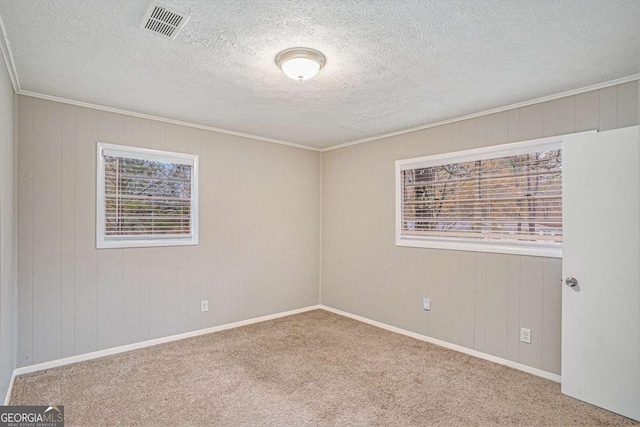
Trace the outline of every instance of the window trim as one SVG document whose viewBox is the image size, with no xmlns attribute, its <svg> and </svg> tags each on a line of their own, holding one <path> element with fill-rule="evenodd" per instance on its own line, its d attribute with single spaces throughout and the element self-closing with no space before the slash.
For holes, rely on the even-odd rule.
<svg viewBox="0 0 640 427">
<path fill-rule="evenodd" d="M 562 149 L 562 140 L 595 131 L 583 132 L 524 141 L 466 150 L 400 160 L 395 161 L 396 195 L 395 235 L 396 239 L 395 244 L 400 247 L 410 247 L 510 254 L 550 257 L 557 258 L 562 258 L 562 243 L 542 242 L 527 242 L 492 240 L 488 239 L 480 241 L 472 238 L 402 235 L 402 185 L 401 172 L 405 170 L 453 163 L 457 163 L 530 153 L 533 147 L 537 151 Z"/>
<path fill-rule="evenodd" d="M 96 201 L 96 249 L 119 248 L 152 247 L 198 245 L 198 202 L 199 198 L 198 183 L 198 171 L 199 155 L 157 150 L 151 149 L 97 142 Z M 104 154 L 105 150 L 115 154 L 120 154 L 130 158 L 134 158 L 192 165 L 191 186 L 191 234 L 186 237 L 171 237 L 148 239 L 105 239 L 105 173 Z"/>
</svg>

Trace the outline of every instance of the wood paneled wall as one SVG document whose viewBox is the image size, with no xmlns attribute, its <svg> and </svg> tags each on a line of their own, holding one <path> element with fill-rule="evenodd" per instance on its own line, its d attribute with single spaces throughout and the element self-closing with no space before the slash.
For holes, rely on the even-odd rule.
<svg viewBox="0 0 640 427">
<path fill-rule="evenodd" d="M 320 154 L 316 152 L 22 96 L 18 104 L 18 257 L 19 263 L 18 308 L 18 366 L 22 366 L 318 304 L 320 197 Z M 199 246 L 95 250 L 96 141 L 196 154 L 200 155 Z M 200 313 L 200 300 L 209 300 L 209 312 Z"/>
<path fill-rule="evenodd" d="M 325 152 L 322 159 L 323 167 L 322 201 L 323 205 L 321 300 L 323 304 L 375 320 L 554 373 L 560 374 L 561 259 L 399 247 L 395 247 L 395 160 L 595 129 L 605 130 L 636 125 L 639 121 L 638 80 L 630 83 L 424 130 Z M 532 344 L 519 343 L 519 327 L 531 328 Z M 432 298 L 432 310 L 428 313 L 421 308 L 422 297 Z"/>
<path fill-rule="evenodd" d="M 15 179 L 15 106 L 16 100 L 11 81 L 7 69 L 4 65 L 0 65 L 0 398 L 6 395 L 16 362 L 16 329 L 17 309 L 16 304 L 17 284 L 16 233 L 16 204 Z"/>
<path fill-rule="evenodd" d="M 18 367 L 316 304 L 318 300 L 318 276 L 322 269 L 321 301 L 329 306 L 555 373 L 560 370 L 560 259 L 394 247 L 394 160 L 598 128 L 604 130 L 639 124 L 638 81 L 618 86 L 336 150 L 320 153 L 22 96 L 18 97 Z M 200 154 L 200 242 L 199 246 L 95 250 L 95 153 L 97 141 Z M 322 264 L 318 265 L 318 244 L 320 199 L 322 203 Z M 519 343 L 519 327 L 532 329 L 532 344 Z M 433 299 L 432 311 L 425 312 L 420 308 L 423 295 Z M 209 299 L 210 311 L 200 313 L 200 300 Z"/>
</svg>

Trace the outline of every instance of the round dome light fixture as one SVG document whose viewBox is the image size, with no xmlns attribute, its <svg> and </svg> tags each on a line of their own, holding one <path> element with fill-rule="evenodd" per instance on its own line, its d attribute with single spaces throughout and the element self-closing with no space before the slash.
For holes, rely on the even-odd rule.
<svg viewBox="0 0 640 427">
<path fill-rule="evenodd" d="M 277 54 L 275 58 L 276 63 L 286 75 L 292 79 L 301 81 L 310 79 L 315 76 L 324 65 L 326 61 L 325 57 L 321 52 L 309 48 L 298 47 L 286 49 Z"/>
</svg>

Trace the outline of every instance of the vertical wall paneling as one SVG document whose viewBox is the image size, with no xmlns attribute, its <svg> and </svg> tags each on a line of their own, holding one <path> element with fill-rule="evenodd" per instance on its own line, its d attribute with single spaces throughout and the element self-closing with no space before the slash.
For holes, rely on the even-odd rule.
<svg viewBox="0 0 640 427">
<path fill-rule="evenodd" d="M 475 147 L 478 148 L 486 146 L 488 142 L 487 137 L 487 116 L 481 116 L 472 120 L 475 122 Z"/>
<path fill-rule="evenodd" d="M 439 251 L 436 256 L 438 257 L 437 275 L 438 279 L 438 286 L 437 293 L 434 297 L 434 305 L 437 309 L 436 313 L 437 319 L 437 330 L 436 337 L 446 341 L 451 341 L 452 288 L 452 284 L 453 280 L 451 267 L 453 258 L 453 251 Z"/>
<path fill-rule="evenodd" d="M 122 333 L 123 344 L 128 344 L 140 341 L 140 320 L 139 316 L 140 298 L 140 252 L 138 248 L 128 248 L 122 250 L 123 254 L 122 294 L 123 306 Z"/>
<path fill-rule="evenodd" d="M 17 237 L 17 204 L 16 193 L 17 185 L 16 161 L 18 129 L 16 123 L 18 105 L 7 67 L 0 67 L 0 396 L 5 396 L 11 384 L 12 374 L 17 362 L 17 332 L 16 327 L 18 320 L 18 283 L 17 260 L 18 254 L 16 249 Z"/>
<path fill-rule="evenodd" d="M 149 312 L 150 338 L 157 338 L 164 335 L 165 325 L 165 314 L 164 310 L 165 306 L 164 287 L 164 248 L 160 247 L 151 247 L 149 250 L 149 287 L 150 291 L 149 300 Z"/>
<path fill-rule="evenodd" d="M 217 134 L 209 133 L 208 140 L 201 145 L 202 156 L 215 161 L 216 167 L 201 170 L 210 177 L 205 180 L 217 183 L 207 189 L 208 195 L 202 202 L 202 214 L 211 218 L 202 237 L 215 257 L 211 262 L 201 260 L 203 290 L 209 293 L 209 301 L 218 309 L 202 315 L 203 322 L 223 323 L 244 318 L 250 314 L 266 314 L 267 307 L 280 307 L 284 309 L 295 301 L 317 301 L 317 290 L 302 286 L 293 278 L 311 275 L 318 279 L 318 246 L 297 247 L 289 243 L 298 240 L 318 239 L 319 235 L 319 155 L 282 146 L 273 146 L 238 138 L 223 138 Z M 300 203 L 296 201 L 307 200 L 314 193 L 318 198 L 312 202 Z M 287 275 L 282 277 L 282 267 L 286 265 Z M 307 262 L 312 257 L 316 257 L 313 266 Z M 229 157 L 236 158 L 236 162 L 224 161 Z M 277 288 L 269 284 L 278 283 Z M 213 216 L 204 212 L 214 212 Z"/>
<path fill-rule="evenodd" d="M 201 182 L 199 207 L 201 216 L 199 235 L 199 244 L 203 253 L 213 254 L 210 259 L 201 259 L 199 281 L 201 285 L 199 300 L 208 300 L 209 312 L 199 313 L 200 327 L 209 327 L 218 324 L 220 318 L 225 323 L 235 320 L 232 298 L 232 291 L 235 283 L 234 270 L 236 243 L 236 231 L 233 225 L 236 201 L 234 171 L 236 163 L 226 162 L 222 159 L 238 156 L 238 162 L 243 161 L 233 142 L 222 141 L 213 134 L 207 134 L 203 139 L 200 149 L 200 178 Z M 223 272 L 219 270 L 217 265 L 227 265 Z M 217 252 L 219 246 L 225 247 L 224 251 Z M 216 206 L 216 200 L 224 200 L 224 202 Z M 216 210 L 222 214 L 216 215 Z"/>
<path fill-rule="evenodd" d="M 76 355 L 97 350 L 97 311 L 96 276 L 97 262 L 95 240 L 95 218 L 96 166 L 95 162 L 96 150 L 96 142 L 98 138 L 98 113 L 94 110 L 76 107 L 76 138 L 75 185 L 76 192 L 75 205 L 75 348 Z"/>
<path fill-rule="evenodd" d="M 62 130 L 62 178 L 61 186 L 63 190 L 61 194 L 61 320 L 61 357 L 68 357 L 75 354 L 75 160 L 76 149 L 75 142 L 76 116 L 75 107 L 68 105 L 63 105 Z"/>
<path fill-rule="evenodd" d="M 18 366 L 238 320 L 316 303 L 318 287 L 318 227 L 320 154 L 205 131 L 18 96 Z M 393 240 L 394 205 L 393 162 L 399 159 L 599 127 L 603 130 L 639 123 L 638 81 L 505 112 L 323 153 L 322 168 L 322 241 L 323 303 L 412 330 L 552 372 L 559 371 L 559 300 L 560 260 L 395 247 Z M 95 153 L 97 140 L 200 154 L 200 245 L 183 248 L 149 248 L 95 251 Z M 519 327 L 532 329 L 532 344 L 519 343 Z M 421 309 L 421 297 L 432 297 L 433 311 L 426 312 Z M 200 313 L 200 299 L 209 299 L 209 313 Z M 257 294 L 263 305 L 248 299 Z M 373 212 L 361 222 L 362 212 Z M 284 239 L 284 243 L 271 244 L 277 238 Z"/>
<path fill-rule="evenodd" d="M 441 137 L 439 128 L 428 128 L 419 134 L 420 138 L 417 138 L 419 150 L 428 154 L 438 154 L 439 138 Z M 360 162 L 364 162 L 363 157 L 368 158 L 373 157 L 373 153 L 377 144 L 374 143 L 372 146 L 372 152 L 367 152 L 370 150 L 363 149 L 357 151 L 364 153 L 357 160 Z"/>
<path fill-rule="evenodd" d="M 139 248 L 138 251 L 139 262 L 138 266 L 139 294 L 139 339 L 142 341 L 152 339 L 151 328 L 151 274 L 150 270 L 151 262 L 151 248 Z M 152 127 L 154 122 L 144 119 L 140 121 L 140 135 L 139 146 L 142 148 L 156 148 L 153 143 Z"/>
<path fill-rule="evenodd" d="M 353 221 L 350 226 L 361 234 L 363 239 L 362 244 L 352 245 L 352 250 L 356 257 L 354 261 L 348 261 L 345 267 L 350 271 L 356 270 L 361 271 L 360 276 L 362 280 L 348 288 L 347 298 L 361 316 L 375 318 L 380 307 L 379 299 L 380 293 L 379 287 L 374 284 L 376 280 L 375 276 L 379 267 L 375 264 L 378 257 L 375 248 L 379 246 L 379 242 L 373 233 L 368 233 L 364 231 L 373 229 L 377 216 L 374 212 L 378 211 L 380 204 L 379 196 L 365 190 L 371 183 L 368 179 L 368 172 L 373 164 L 377 164 L 376 155 L 378 149 L 374 146 L 371 151 L 367 150 L 356 150 L 351 160 L 356 175 L 346 187 L 347 197 L 359 197 L 361 203 L 352 214 Z M 409 272 L 409 274 L 403 274 L 396 282 L 396 286 L 407 286 L 403 283 L 403 279 L 411 283 L 418 272 Z M 426 328 L 436 328 L 436 308 L 434 307 L 427 319 Z M 433 271 L 434 284 L 438 273 Z M 425 144 L 423 140 L 419 138 L 419 145 Z M 382 172 L 386 175 L 391 169 Z M 438 148 L 435 144 L 431 149 Z M 344 181 L 339 185 L 345 185 Z M 357 193 L 363 193 L 360 197 Z"/>
<path fill-rule="evenodd" d="M 381 317 L 393 324 L 400 325 L 404 328 L 418 330 L 423 327 L 424 320 L 430 314 L 422 311 L 404 309 L 410 305 L 412 298 L 417 306 L 422 297 L 429 297 L 421 278 L 420 271 L 416 269 L 398 267 L 400 271 L 395 277 L 386 277 L 384 282 L 395 281 L 395 286 L 383 287 L 379 294 L 381 299 L 378 308 L 382 312 Z M 401 265 L 405 263 L 411 263 L 415 257 L 400 258 L 396 261 Z M 336 301 L 340 301 L 339 293 L 336 297 Z"/>
<path fill-rule="evenodd" d="M 179 262 L 180 254 L 184 248 L 175 247 L 166 247 L 163 252 L 164 256 L 163 268 L 164 272 L 164 302 L 165 324 L 163 335 L 174 335 L 178 333 L 179 329 L 179 291 L 178 287 L 179 275 Z"/>
<path fill-rule="evenodd" d="M 475 348 L 475 330 L 476 332 L 475 321 L 476 316 L 475 281 L 476 273 L 475 254 L 471 252 L 460 252 L 461 297 L 460 302 L 461 324 L 460 345 L 470 348 Z"/>
<path fill-rule="evenodd" d="M 200 251 L 198 246 L 189 246 L 186 251 L 187 263 L 186 269 L 187 275 L 187 292 L 186 313 L 187 323 L 186 330 L 197 330 L 200 326 L 200 306 L 201 274 L 201 264 Z M 202 158 L 200 154 L 201 141 L 205 132 L 197 129 L 188 128 L 186 138 L 188 142 L 186 149 L 188 153 L 199 155 L 200 162 Z M 199 192 L 200 205 L 199 210 L 199 218 L 200 228 L 206 224 L 217 220 L 210 217 L 207 221 L 203 216 L 201 204 L 204 197 L 208 197 L 210 188 L 206 188 L 207 194 L 201 185 Z M 217 256 L 208 257 L 208 262 Z M 200 239 L 202 235 L 200 229 Z"/>
<path fill-rule="evenodd" d="M 62 104 L 37 99 L 34 103 L 34 176 L 33 281 L 33 359 L 36 363 L 60 357 L 61 298 L 61 202 L 62 162 Z"/>
<path fill-rule="evenodd" d="M 431 132 L 425 132 L 424 138 L 427 142 L 427 146 L 432 150 L 434 154 L 438 153 L 447 152 L 440 149 L 444 147 L 444 142 L 445 138 L 446 126 L 440 126 L 428 129 Z M 378 150 L 373 149 L 371 155 L 374 156 L 373 152 Z M 378 146 L 375 143 L 374 146 Z"/>
<path fill-rule="evenodd" d="M 614 129 L 618 127 L 618 87 L 610 87 L 599 90 L 599 99 L 600 103 L 599 107 L 600 111 L 600 121 L 599 130 L 604 131 Z"/>
<path fill-rule="evenodd" d="M 443 153 L 458 151 L 460 150 L 461 137 L 461 133 L 460 122 L 455 122 L 442 127 L 442 138 L 438 140 L 438 152 Z"/>
<path fill-rule="evenodd" d="M 618 128 L 627 127 L 636 125 L 638 123 L 638 119 L 640 107 L 640 102 L 638 90 L 635 88 L 638 86 L 638 81 L 634 82 L 629 82 L 617 87 L 618 109 Z"/>
<path fill-rule="evenodd" d="M 251 221 L 252 214 L 251 207 L 259 205 L 260 198 L 254 199 L 242 198 L 235 196 L 231 198 L 221 197 L 221 199 L 228 200 L 236 218 L 242 223 L 246 224 L 246 227 L 234 228 L 230 248 L 235 252 L 232 265 L 232 283 L 231 294 L 232 298 L 231 302 L 233 311 L 241 317 L 247 308 L 245 304 L 255 304 L 254 300 L 248 300 L 251 296 L 249 288 L 251 277 L 258 261 L 258 256 L 255 245 L 247 247 L 245 251 L 240 252 L 236 251 L 255 229 L 256 223 Z M 259 168 L 257 154 L 245 149 L 239 158 L 239 162 L 235 164 L 231 171 L 230 177 L 232 181 L 229 189 L 244 193 L 253 190 L 255 197 L 260 191 L 255 169 Z M 240 149 L 239 145 L 234 144 L 234 150 Z M 220 286 L 219 282 L 212 284 L 216 287 Z M 211 292 L 216 293 L 215 287 Z"/>
<path fill-rule="evenodd" d="M 403 323 L 399 317 L 405 317 L 400 315 L 412 315 L 416 316 L 422 313 L 397 311 L 393 307 L 399 304 L 397 300 L 398 299 L 398 293 L 391 292 L 389 287 L 378 286 L 378 291 L 379 299 L 377 307 L 379 312 L 379 318 L 382 323 L 399 325 Z M 415 326 L 420 324 L 419 319 L 412 322 L 407 323 Z M 400 288 L 401 289 L 407 289 L 409 286 Z M 322 298 L 322 294 L 320 294 L 320 298 Z"/>
<path fill-rule="evenodd" d="M 444 143 L 450 146 L 450 151 L 457 151 L 461 150 L 461 143 L 462 137 L 461 132 L 461 126 L 460 122 L 456 122 L 449 125 L 451 131 Z M 447 152 L 447 150 L 443 150 L 443 152 Z"/>
<path fill-rule="evenodd" d="M 476 140 L 475 121 L 471 119 L 460 122 L 460 150 L 464 150 L 474 148 L 476 147 Z M 415 156 L 419 156 L 419 154 Z"/>
<path fill-rule="evenodd" d="M 141 266 L 140 253 L 143 249 L 135 248 L 122 249 L 123 259 L 123 284 L 122 288 L 123 310 L 122 334 L 123 338 L 123 344 L 137 343 L 140 339 L 140 270 Z M 141 137 L 141 119 L 134 117 L 126 116 L 124 119 L 124 135 L 120 144 L 137 147 L 142 147 Z"/>
<path fill-rule="evenodd" d="M 563 98 L 543 103 L 543 136 L 549 136 L 567 134 L 575 132 L 575 118 L 576 114 L 575 101 L 575 97 L 571 96 L 569 97 Z"/>
<path fill-rule="evenodd" d="M 18 285 L 18 333 L 17 366 L 29 365 L 33 363 L 33 259 L 33 204 L 34 200 L 33 175 L 33 154 L 34 146 L 33 133 L 34 129 L 33 122 L 34 98 L 18 97 L 18 104 L 18 169 L 17 173 L 18 179 L 17 185 L 18 201 Z"/>
<path fill-rule="evenodd" d="M 475 320 L 474 324 L 475 328 L 475 336 L 474 340 L 475 344 L 475 349 L 484 352 L 486 351 L 486 342 L 485 338 L 486 334 L 486 301 L 487 285 L 486 281 L 487 257 L 487 253 L 475 253 L 475 293 L 474 297 L 475 305 Z"/>
<path fill-rule="evenodd" d="M 333 307 L 494 355 L 559 374 L 560 292 L 556 285 L 561 279 L 561 260 L 537 257 L 399 247 L 394 246 L 395 216 L 394 164 L 396 160 L 517 141 L 521 141 L 599 128 L 603 130 L 638 124 L 640 120 L 638 108 L 639 81 L 524 107 L 357 145 L 324 152 L 322 158 L 323 175 L 322 302 Z M 526 344 L 519 341 L 521 327 L 532 329 L 532 344 Z M 432 298 L 432 312 L 424 312 L 420 306 L 423 296 Z M 369 213 L 363 221 L 362 211 Z"/>
<path fill-rule="evenodd" d="M 96 282 L 96 294 L 97 302 L 96 306 L 97 322 L 97 349 L 103 349 L 121 345 L 123 342 L 123 302 L 122 298 L 123 290 L 123 270 L 124 266 L 123 253 L 124 249 L 105 249 L 97 251 Z"/>
<path fill-rule="evenodd" d="M 600 100 L 599 91 L 593 91 L 591 92 L 583 93 L 575 96 L 575 124 L 577 132 L 599 129 L 600 125 Z"/>
<path fill-rule="evenodd" d="M 509 112 L 506 111 L 486 116 L 486 138 L 485 145 L 503 144 L 509 141 Z"/>
<path fill-rule="evenodd" d="M 255 277 L 255 271 L 264 269 L 264 264 L 273 259 L 273 253 L 261 258 L 256 248 L 263 246 L 262 242 L 274 231 L 269 225 L 271 215 L 256 215 L 255 207 L 263 205 L 265 196 L 269 193 L 277 200 L 276 190 L 272 185 L 271 181 L 273 177 L 264 175 L 264 165 L 260 160 L 262 156 L 260 144 L 246 142 L 252 146 L 242 158 L 243 162 L 234 171 L 234 180 L 242 192 L 250 191 L 250 187 L 254 192 L 254 198 L 237 198 L 237 215 L 239 219 L 248 225 L 237 229 L 236 238 L 236 243 L 240 248 L 253 239 L 256 244 L 237 254 L 236 261 L 234 265 L 234 275 L 237 283 L 242 285 L 233 288 L 233 309 L 243 317 L 245 311 L 257 308 L 258 300 L 268 301 L 273 298 L 273 294 L 268 295 L 269 290 L 265 288 L 262 277 Z M 274 242 L 274 249 L 280 249 L 280 245 Z M 269 269 L 265 269 L 264 273 L 269 275 Z"/>
<path fill-rule="evenodd" d="M 519 109 L 513 110 L 508 110 L 508 142 L 516 142 L 521 140 L 519 135 L 520 131 L 520 122 Z"/>
<path fill-rule="evenodd" d="M 451 289 L 451 298 L 450 335 L 449 340 L 455 344 L 461 344 L 462 316 L 461 298 L 466 297 L 462 292 L 461 253 L 456 251 L 450 251 L 452 256 L 450 265 L 451 275 L 451 281 L 450 285 Z"/>
<path fill-rule="evenodd" d="M 520 140 L 529 140 L 539 138 L 543 136 L 543 109 L 541 104 L 536 104 L 525 107 L 519 109 L 519 122 L 520 126 L 519 133 Z"/>
<path fill-rule="evenodd" d="M 561 322 L 562 271 L 562 261 L 559 259 L 545 259 L 543 268 L 544 272 L 543 283 L 544 281 L 543 294 L 543 312 L 542 345 L 543 349 L 542 356 L 542 369 L 553 373 L 560 374 L 560 361 L 557 356 L 560 352 L 561 346 L 561 330 L 557 327 Z"/>
<path fill-rule="evenodd" d="M 179 320 L 180 315 L 179 312 L 181 299 L 179 289 L 179 270 L 181 267 L 179 263 L 182 253 L 186 251 L 186 247 L 166 247 L 164 250 L 164 268 L 165 272 L 164 279 L 164 289 L 165 335 L 172 335 L 176 334 L 180 331 Z M 164 149 L 168 151 L 178 152 L 182 151 L 182 147 L 187 145 L 182 136 L 183 127 L 171 124 L 165 124 L 165 145 Z"/>
<path fill-rule="evenodd" d="M 124 316 L 123 285 L 124 249 L 102 249 L 97 251 L 97 268 L 96 272 L 97 304 L 97 343 L 98 349 L 109 348 L 123 344 L 123 322 Z M 116 144 L 122 144 L 124 140 L 124 116 L 100 111 L 98 115 L 98 141 Z"/>
<path fill-rule="evenodd" d="M 508 305 L 507 309 L 508 313 L 507 342 L 507 359 L 515 361 L 519 361 L 520 333 L 520 279 L 521 275 L 520 268 L 520 263 L 521 257 L 514 255 L 509 255 L 508 287 Z"/>
<path fill-rule="evenodd" d="M 519 362 L 529 366 L 542 369 L 542 359 L 543 341 L 542 337 L 543 331 L 543 306 L 544 300 L 543 296 L 544 288 L 544 258 L 525 256 L 521 258 L 520 282 L 521 280 L 520 293 L 520 304 L 519 308 L 520 316 L 520 326 L 531 330 L 531 343 L 520 343 L 519 348 Z"/>
<path fill-rule="evenodd" d="M 189 247 L 183 246 L 181 247 L 175 247 L 177 253 L 176 260 L 176 292 L 177 328 L 177 332 L 184 332 L 188 330 L 187 325 L 187 313 L 188 307 L 187 302 L 188 298 L 187 277 L 187 254 Z M 182 126 L 171 126 L 171 137 L 169 137 L 169 128 L 167 131 L 167 137 L 165 142 L 167 150 L 172 151 L 190 153 L 189 144 L 191 134 L 190 129 Z"/>
<path fill-rule="evenodd" d="M 178 332 L 181 333 L 188 331 L 188 295 L 188 247 L 180 247 L 178 253 L 177 265 L 178 265 L 177 277 L 178 281 L 177 297 L 178 305 Z"/>
<path fill-rule="evenodd" d="M 342 247 L 344 243 L 341 238 L 340 229 L 345 226 L 345 221 L 341 220 L 341 216 L 346 211 L 335 209 L 335 206 L 339 206 L 339 198 L 343 197 L 344 187 L 339 185 L 340 180 L 344 179 L 343 175 L 339 173 L 339 168 L 347 166 L 348 158 L 347 153 L 340 153 L 340 149 L 322 153 L 322 221 L 323 225 L 322 244 L 322 297 L 321 302 L 340 309 L 346 308 L 341 304 L 343 291 L 348 287 L 340 285 L 342 273 L 344 269 L 344 259 L 338 251 L 327 251 L 326 247 Z M 394 304 L 391 300 L 394 294 L 391 287 L 384 287 L 388 292 L 383 292 L 383 298 L 388 302 L 385 306 L 390 307 Z M 389 281 L 385 274 L 384 282 Z M 325 269 L 328 264 L 332 268 Z"/>
<path fill-rule="evenodd" d="M 506 359 L 507 353 L 508 312 L 509 260 L 509 256 L 501 254 L 487 254 L 486 258 L 487 262 L 486 267 L 486 299 L 485 330 L 485 344 L 487 353 L 501 357 Z"/>
<path fill-rule="evenodd" d="M 149 318 L 151 338 L 157 338 L 165 335 L 165 292 L 166 288 L 165 279 L 165 247 L 151 247 L 149 250 L 149 290 L 150 294 L 149 301 Z M 160 150 L 165 150 L 165 123 L 153 121 L 151 123 L 151 133 L 149 142 L 149 148 Z"/>
<path fill-rule="evenodd" d="M 408 282 L 412 284 L 409 292 L 403 292 L 404 282 L 398 281 L 396 285 L 398 289 L 396 291 L 404 295 L 404 298 L 397 309 L 404 311 L 403 317 L 406 321 L 410 321 L 413 317 L 411 313 L 422 309 L 420 318 L 421 322 L 417 327 L 407 322 L 407 326 L 409 330 L 415 330 L 420 333 L 430 336 L 438 336 L 438 326 L 437 322 L 440 311 L 438 293 L 439 289 L 438 282 L 438 255 L 436 251 L 428 251 L 424 254 L 412 253 L 416 251 L 406 251 L 404 263 L 405 266 L 403 275 Z M 424 311 L 422 308 L 422 297 L 426 297 L 431 299 L 431 311 Z M 419 268 L 415 267 L 417 264 Z"/>
<path fill-rule="evenodd" d="M 319 244 L 319 181 L 320 153 L 107 112 L 18 96 L 18 241 L 19 293 L 18 346 L 19 367 L 28 365 L 231 322 L 317 304 Z M 192 246 L 95 250 L 96 196 L 96 145 L 97 141 L 200 155 L 200 244 Z M 209 299 L 209 312 L 200 313 L 200 299 Z"/>
<path fill-rule="evenodd" d="M 138 251 L 139 262 L 138 266 L 139 288 L 139 337 L 140 341 L 151 339 L 151 327 L 150 304 L 150 282 L 151 278 L 150 269 L 150 248 L 140 248 Z"/>
</svg>

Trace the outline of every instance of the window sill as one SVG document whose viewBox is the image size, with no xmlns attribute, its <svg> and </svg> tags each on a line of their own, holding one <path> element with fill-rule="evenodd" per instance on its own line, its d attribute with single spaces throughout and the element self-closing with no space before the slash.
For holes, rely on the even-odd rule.
<svg viewBox="0 0 640 427">
<path fill-rule="evenodd" d="M 507 242 L 495 240 L 477 241 L 470 239 L 453 239 L 449 238 L 445 239 L 405 236 L 401 236 L 396 239 L 396 246 L 452 250 L 494 253 L 558 258 L 562 258 L 562 246 L 559 244 L 551 244 L 543 243 L 537 244 L 513 242 Z"/>
<path fill-rule="evenodd" d="M 156 247 L 184 246 L 191 245 L 198 245 L 197 239 L 190 238 L 188 239 L 169 239 L 147 240 L 133 240 L 129 239 L 115 240 L 105 240 L 101 241 L 99 240 L 95 248 L 99 249 L 133 248 Z"/>
</svg>

